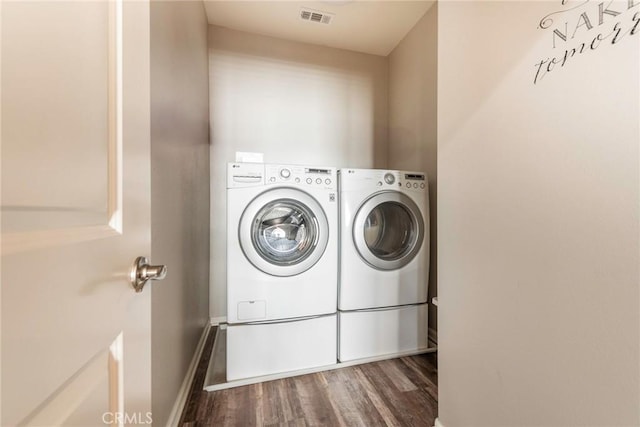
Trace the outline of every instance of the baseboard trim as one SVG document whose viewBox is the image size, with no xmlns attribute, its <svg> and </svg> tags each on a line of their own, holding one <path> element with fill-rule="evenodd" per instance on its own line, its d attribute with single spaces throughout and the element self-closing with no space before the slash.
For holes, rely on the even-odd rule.
<svg viewBox="0 0 640 427">
<path fill-rule="evenodd" d="M 444 423 L 443 425 L 439 420 L 439 418 L 436 418 L 435 420 L 434 427 L 444 427 Z"/>
<path fill-rule="evenodd" d="M 208 335 L 212 325 L 210 322 L 204 325 L 203 331 L 195 351 L 180 388 L 175 402 L 167 422 L 167 427 L 171 427 L 178 426 L 190 392 L 191 387 L 197 368 L 199 362 L 201 358 Z"/>
<path fill-rule="evenodd" d="M 221 316 L 217 317 L 211 317 L 210 320 L 210 325 L 213 326 L 217 326 L 222 323 L 226 323 L 227 319 L 226 316 Z"/>
</svg>

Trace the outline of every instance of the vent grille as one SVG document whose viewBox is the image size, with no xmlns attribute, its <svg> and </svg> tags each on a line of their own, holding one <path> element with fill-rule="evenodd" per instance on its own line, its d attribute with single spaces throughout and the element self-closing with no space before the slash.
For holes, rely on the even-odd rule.
<svg viewBox="0 0 640 427">
<path fill-rule="evenodd" d="M 333 14 L 325 12 L 318 11 L 304 8 L 300 10 L 300 19 L 306 21 L 324 24 L 330 24 L 334 16 Z"/>
</svg>

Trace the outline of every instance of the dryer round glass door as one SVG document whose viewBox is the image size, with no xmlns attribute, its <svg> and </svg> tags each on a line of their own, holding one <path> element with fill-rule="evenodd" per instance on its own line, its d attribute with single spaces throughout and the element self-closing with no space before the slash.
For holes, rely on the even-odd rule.
<svg viewBox="0 0 640 427">
<path fill-rule="evenodd" d="M 353 237 L 356 248 L 361 257 L 372 267 L 383 270 L 393 270 L 401 268 L 413 260 L 421 248 L 424 237 L 424 221 L 418 206 L 405 194 L 393 191 L 385 191 L 373 195 L 362 204 L 355 217 L 353 229 Z"/>
<path fill-rule="evenodd" d="M 240 221 L 239 234 L 240 245 L 246 257 L 255 267 L 268 274 L 276 276 L 293 276 L 308 270 L 320 260 L 327 246 L 329 232 L 327 218 L 322 208 L 314 198 L 302 191 L 289 188 L 279 188 L 262 193 L 247 206 Z"/>
</svg>

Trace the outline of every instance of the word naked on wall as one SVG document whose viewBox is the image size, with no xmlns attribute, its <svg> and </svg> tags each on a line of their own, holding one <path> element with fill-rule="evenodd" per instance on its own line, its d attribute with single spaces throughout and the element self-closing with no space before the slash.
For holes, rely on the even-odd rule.
<svg viewBox="0 0 640 427">
<path fill-rule="evenodd" d="M 621 1 L 611 0 L 598 2 L 590 0 L 580 0 L 573 2 L 566 0 L 561 0 L 562 9 L 553 11 L 541 18 L 538 25 L 539 29 L 547 32 L 552 53 L 549 57 L 540 59 L 535 65 L 534 84 L 541 82 L 545 76 L 566 66 L 574 57 L 596 51 L 606 45 L 614 45 L 640 32 L 640 0 L 631 0 Z"/>
</svg>

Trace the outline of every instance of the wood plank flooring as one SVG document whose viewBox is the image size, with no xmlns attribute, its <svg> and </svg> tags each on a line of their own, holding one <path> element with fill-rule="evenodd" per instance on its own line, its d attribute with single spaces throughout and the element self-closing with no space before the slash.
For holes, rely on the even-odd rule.
<svg viewBox="0 0 640 427">
<path fill-rule="evenodd" d="M 212 392 L 206 392 L 202 389 L 215 334 L 214 328 L 208 338 L 180 424 L 185 427 L 198 426 L 361 426 L 417 426 L 432 427 L 437 414 L 437 362 L 435 353 L 382 361 Z"/>
</svg>

